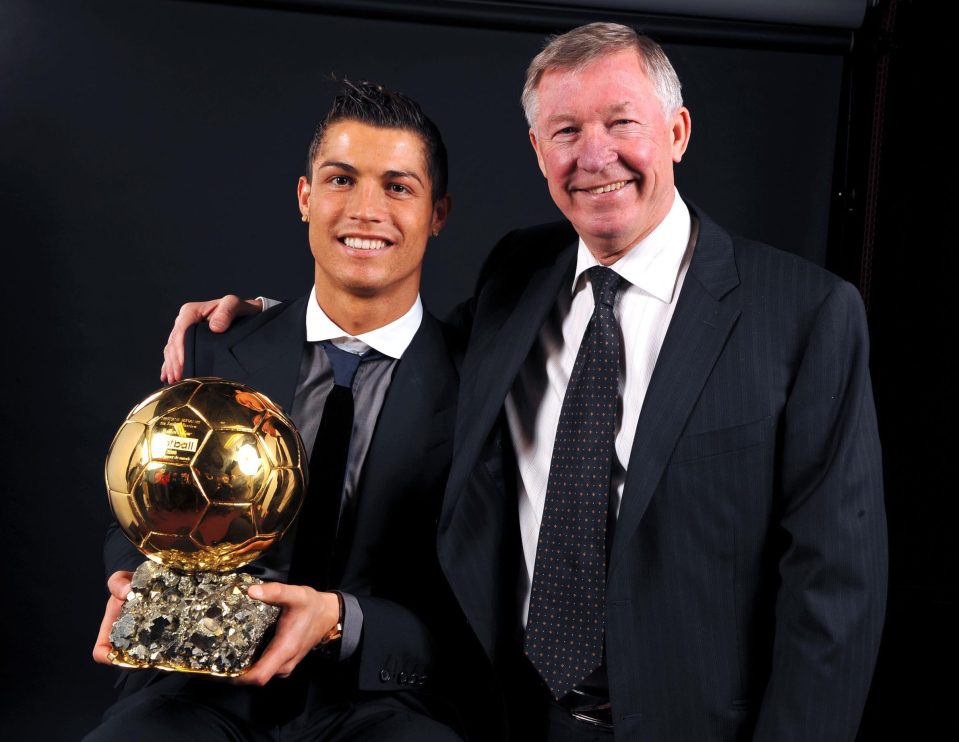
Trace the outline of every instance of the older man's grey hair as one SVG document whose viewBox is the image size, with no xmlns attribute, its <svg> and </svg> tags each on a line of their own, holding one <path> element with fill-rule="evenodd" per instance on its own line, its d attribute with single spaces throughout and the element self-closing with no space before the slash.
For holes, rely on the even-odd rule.
<svg viewBox="0 0 959 742">
<path fill-rule="evenodd" d="M 638 33 L 630 27 L 619 24 L 598 22 L 582 26 L 561 35 L 552 37 L 543 50 L 533 59 L 528 68 L 522 98 L 522 103 L 527 121 L 533 129 L 538 105 L 537 89 L 543 75 L 548 70 L 555 69 L 576 72 L 580 71 L 596 60 L 625 50 L 634 49 L 638 54 L 642 68 L 652 84 L 665 117 L 668 121 L 682 105 L 681 84 L 671 63 L 660 45 L 648 37 Z"/>
</svg>

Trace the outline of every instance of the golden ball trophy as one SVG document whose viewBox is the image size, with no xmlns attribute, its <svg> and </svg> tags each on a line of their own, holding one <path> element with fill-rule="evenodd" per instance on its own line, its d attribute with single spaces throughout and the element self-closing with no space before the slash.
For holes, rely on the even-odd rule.
<svg viewBox="0 0 959 742">
<path fill-rule="evenodd" d="M 131 592 L 111 632 L 111 662 L 124 667 L 146 667 L 233 677 L 248 670 L 261 639 L 280 613 L 278 608 L 247 597 L 247 588 L 262 581 L 236 570 L 253 561 L 281 537 L 294 520 L 305 495 L 308 466 L 303 444 L 292 422 L 275 403 L 247 386 L 217 378 L 187 379 L 155 392 L 133 408 L 115 436 L 106 460 L 105 477 L 111 508 L 123 532 L 148 559 L 133 574 Z"/>
</svg>

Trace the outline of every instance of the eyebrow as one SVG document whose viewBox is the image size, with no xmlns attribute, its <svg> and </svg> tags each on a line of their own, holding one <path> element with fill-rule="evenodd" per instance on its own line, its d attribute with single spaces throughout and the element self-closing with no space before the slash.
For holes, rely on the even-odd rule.
<svg viewBox="0 0 959 742">
<path fill-rule="evenodd" d="M 358 174 L 358 169 L 354 166 L 348 163 L 340 161 L 332 161 L 328 160 L 323 162 L 318 165 L 318 169 L 327 168 L 337 168 L 353 174 Z M 422 185 L 424 180 L 416 173 L 412 171 L 394 170 L 388 170 L 383 175 L 387 178 L 410 178 L 415 180 Z"/>
<path fill-rule="evenodd" d="M 342 169 L 351 173 L 357 173 L 358 169 L 348 163 L 340 161 L 332 161 L 328 160 L 318 164 L 318 169 L 330 167 Z"/>
<path fill-rule="evenodd" d="M 389 178 L 410 178 L 415 180 L 422 185 L 423 181 L 414 171 L 408 171 L 388 170 L 384 175 Z"/>
<path fill-rule="evenodd" d="M 621 102 L 607 106 L 604 110 L 606 115 L 611 115 L 633 109 L 629 101 L 623 101 Z M 561 122 L 573 120 L 575 117 L 572 112 L 564 111 L 547 118 L 546 125 L 552 125 Z"/>
</svg>

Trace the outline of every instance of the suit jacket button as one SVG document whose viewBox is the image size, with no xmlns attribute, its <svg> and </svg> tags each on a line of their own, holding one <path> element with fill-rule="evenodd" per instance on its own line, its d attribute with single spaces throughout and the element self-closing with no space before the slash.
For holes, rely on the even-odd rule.
<svg viewBox="0 0 959 742">
<path fill-rule="evenodd" d="M 418 680 L 418 677 L 416 673 L 410 673 L 408 677 L 409 684 L 412 685 L 416 685 Z"/>
<path fill-rule="evenodd" d="M 419 686 L 421 686 L 425 684 L 427 680 L 427 675 L 423 674 L 425 675 L 420 675 L 417 684 Z"/>
<path fill-rule="evenodd" d="M 397 679 L 400 684 L 406 684 L 407 682 L 407 674 L 405 671 L 401 671 L 399 674 Z"/>
<path fill-rule="evenodd" d="M 383 668 L 380 672 L 379 675 L 381 682 L 386 683 L 391 680 L 391 673 L 387 669 Z"/>
</svg>

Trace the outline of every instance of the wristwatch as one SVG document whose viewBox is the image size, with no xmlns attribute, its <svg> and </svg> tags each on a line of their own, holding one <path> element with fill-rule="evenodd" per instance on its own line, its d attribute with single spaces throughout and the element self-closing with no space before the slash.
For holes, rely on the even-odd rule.
<svg viewBox="0 0 959 742">
<path fill-rule="evenodd" d="M 328 632 L 320 640 L 316 648 L 323 647 L 341 639 L 343 631 L 344 614 L 345 610 L 343 597 L 339 592 L 335 592 L 338 601 L 339 613 L 338 620 Z"/>
</svg>

